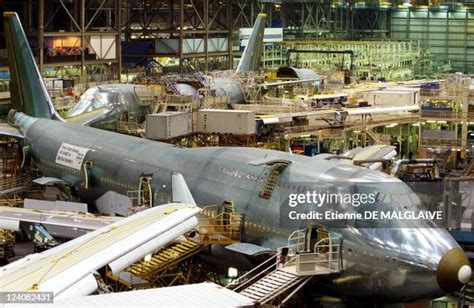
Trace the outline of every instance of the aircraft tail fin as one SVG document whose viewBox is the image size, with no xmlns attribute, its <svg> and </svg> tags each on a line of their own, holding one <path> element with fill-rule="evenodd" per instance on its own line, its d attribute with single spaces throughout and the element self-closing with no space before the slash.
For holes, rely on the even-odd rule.
<svg viewBox="0 0 474 308">
<path fill-rule="evenodd" d="M 62 120 L 55 110 L 40 73 L 37 66 L 21 23 L 18 16 L 15 12 L 4 12 L 4 26 L 8 57 L 8 63 L 10 71 L 10 87 L 12 107 L 17 110 L 23 112 L 29 116 L 40 118 L 56 119 Z"/>
<path fill-rule="evenodd" d="M 257 18 L 254 25 L 253 29 L 236 70 L 237 73 L 243 73 L 257 70 L 259 67 L 261 55 L 263 47 L 264 29 L 265 31 L 266 14 L 260 13 Z"/>
</svg>

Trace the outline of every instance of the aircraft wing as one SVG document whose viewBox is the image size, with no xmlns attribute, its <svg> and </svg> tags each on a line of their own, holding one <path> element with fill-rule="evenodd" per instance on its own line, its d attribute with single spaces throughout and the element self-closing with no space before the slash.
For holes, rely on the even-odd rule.
<svg viewBox="0 0 474 308">
<path fill-rule="evenodd" d="M 158 288 L 132 290 L 124 292 L 118 292 L 71 298 L 55 301 L 54 304 L 59 307 L 98 307 L 102 306 L 113 307 L 122 307 L 128 304 L 135 307 L 144 307 L 148 306 L 157 307 L 205 307 L 210 308 L 233 307 L 256 307 L 255 300 L 211 282 L 205 282 L 203 283 L 182 285 Z"/>
<path fill-rule="evenodd" d="M 4 292 L 30 291 L 53 292 L 55 299 L 89 295 L 97 289 L 97 282 L 92 274 L 97 270 L 119 259 L 127 259 L 120 264 L 124 268 L 195 228 L 198 224 L 197 215 L 200 209 L 194 205 L 172 203 L 148 209 L 87 234 L 41 253 L 33 254 L 0 268 L 0 289 Z"/>
<path fill-rule="evenodd" d="M 110 109 L 104 108 L 99 108 L 89 112 L 85 113 L 74 116 L 68 117 L 66 119 L 67 122 L 76 123 L 82 125 L 87 125 L 95 121 L 110 112 Z"/>
<path fill-rule="evenodd" d="M 290 85 L 303 83 L 307 83 L 320 81 L 320 79 L 303 79 L 299 80 L 296 80 L 284 81 L 265 83 L 259 84 L 258 87 L 265 88 L 280 86 L 286 85 Z"/>
<path fill-rule="evenodd" d="M 24 137 L 22 133 L 16 128 L 6 123 L 0 123 L 0 135 L 5 136 L 23 139 Z"/>
<path fill-rule="evenodd" d="M 396 154 L 395 147 L 390 145 L 373 145 L 365 147 L 357 147 L 342 154 L 342 156 L 347 157 L 352 157 L 353 160 L 363 160 L 386 159 L 390 159 L 397 155 Z"/>
<path fill-rule="evenodd" d="M 355 164 L 363 166 L 373 170 L 379 169 L 382 165 L 382 161 L 387 161 L 391 159 L 397 155 L 396 148 L 390 145 L 371 145 L 373 146 L 361 147 L 357 147 L 346 152 L 340 155 L 324 154 L 315 155 L 315 159 L 336 160 L 342 163 L 351 164 Z"/>
<path fill-rule="evenodd" d="M 58 236 L 66 238 L 75 238 L 113 223 L 121 219 L 121 217 L 103 216 L 98 216 L 91 214 L 63 211 L 45 210 L 0 206 L 0 228 L 13 231 L 19 231 L 19 226 L 21 222 L 34 223 L 42 224 L 52 236 Z"/>
</svg>

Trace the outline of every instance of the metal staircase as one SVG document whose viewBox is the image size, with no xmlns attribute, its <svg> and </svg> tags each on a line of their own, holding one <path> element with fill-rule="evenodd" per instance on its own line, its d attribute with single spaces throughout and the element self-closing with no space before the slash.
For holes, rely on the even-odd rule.
<svg viewBox="0 0 474 308">
<path fill-rule="evenodd" d="M 212 90 L 208 80 L 205 75 L 201 72 L 195 69 L 193 65 L 187 59 L 183 59 L 181 63 L 182 67 L 184 68 L 186 72 L 190 74 L 193 78 L 195 80 L 201 85 L 201 88 L 207 88 L 212 96 L 215 96 L 215 90 Z"/>
<path fill-rule="evenodd" d="M 277 184 L 279 177 L 280 173 L 289 165 L 289 163 L 283 162 L 277 162 L 273 164 L 272 163 L 271 170 L 264 183 L 261 189 L 260 193 L 260 197 L 265 198 L 263 199 L 268 199 L 270 198 L 273 191 Z"/>
<path fill-rule="evenodd" d="M 374 145 L 379 145 L 390 144 L 390 140 L 388 140 L 389 136 L 384 135 L 376 133 L 373 130 L 374 127 L 370 126 L 368 127 L 366 127 L 365 132 L 367 137 L 369 137 L 366 142 L 367 142 L 367 146 Z"/>
<path fill-rule="evenodd" d="M 334 237 L 330 234 L 325 238 L 320 239 L 311 249 L 307 249 L 308 243 L 306 236 L 306 230 L 297 230 L 291 234 L 288 240 L 288 246 L 280 248 L 275 256 L 273 256 L 226 287 L 236 286 L 233 290 L 254 300 L 258 303 L 262 305 L 273 300 L 292 289 L 294 290 L 279 304 L 283 304 L 305 285 L 308 281 L 317 276 L 334 274 L 342 271 L 341 253 L 342 239 Z"/>
<path fill-rule="evenodd" d="M 30 189 L 33 185 L 32 181 L 31 183 L 31 178 L 27 175 L 19 175 L 21 176 L 17 176 L 10 178 L 1 178 L 0 181 L 0 196 L 4 196 L 10 194 L 22 192 Z"/>
<path fill-rule="evenodd" d="M 176 280 L 170 277 L 176 277 L 184 275 L 180 271 L 175 271 L 177 265 L 188 259 L 199 252 L 203 247 L 213 244 L 218 244 L 225 245 L 235 243 L 240 241 L 242 218 L 241 214 L 236 212 L 233 203 L 229 202 L 222 205 L 208 206 L 204 207 L 202 213 L 198 216 L 199 224 L 195 231 L 187 236 L 180 237 L 174 242 L 154 252 L 151 256 L 133 264 L 123 271 L 115 275 L 110 272 L 107 273 L 107 278 L 119 285 L 124 286 L 129 289 L 145 286 L 145 285 L 154 286 L 157 284 L 163 284 L 163 277 L 171 286 Z"/>
<path fill-rule="evenodd" d="M 168 106 L 169 96 L 167 95 L 163 96 L 162 97 L 158 103 L 154 106 L 152 114 L 166 112 Z"/>
<path fill-rule="evenodd" d="M 201 247 L 195 242 L 187 239 L 182 241 L 173 243 L 169 245 L 164 249 L 160 250 L 152 256 L 150 260 L 136 263 L 127 268 L 126 271 L 127 271 L 138 277 L 152 282 L 161 272 L 178 263 L 197 252 Z"/>
<path fill-rule="evenodd" d="M 239 293 L 257 301 L 261 303 L 265 303 L 275 297 L 288 290 L 302 281 L 308 278 L 304 276 L 299 276 L 295 274 L 279 269 L 273 272 L 272 272 L 260 280 L 259 280 Z"/>
<path fill-rule="evenodd" d="M 232 202 L 221 206 L 207 206 L 203 208 L 202 215 L 198 217 L 199 223 L 197 230 L 200 244 L 205 245 L 217 244 L 224 245 L 232 244 L 240 241 L 241 237 L 242 221 L 242 215 L 234 210 Z"/>
<path fill-rule="evenodd" d="M 170 75 L 168 76 L 163 76 L 161 80 L 163 81 L 167 90 L 176 95 L 180 95 L 181 94 L 177 86 L 177 84 L 175 78 L 172 78 L 175 76 Z"/>
</svg>

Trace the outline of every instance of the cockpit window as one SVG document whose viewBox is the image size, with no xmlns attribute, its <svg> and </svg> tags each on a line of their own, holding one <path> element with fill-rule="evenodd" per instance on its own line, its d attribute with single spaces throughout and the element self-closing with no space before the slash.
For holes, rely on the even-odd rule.
<svg viewBox="0 0 474 308">
<path fill-rule="evenodd" d="M 367 204 L 359 207 L 355 210 L 363 215 L 367 211 L 377 211 L 380 217 L 381 212 L 389 213 L 392 212 L 399 213 L 409 211 L 416 213 L 424 209 L 420 199 L 405 183 L 399 182 L 393 182 L 391 183 L 380 183 L 368 185 L 361 185 L 364 187 L 359 189 L 369 193 L 371 192 L 376 194 L 375 202 L 372 204 Z M 383 218 L 379 217 L 378 219 L 366 219 L 358 221 L 355 221 L 355 228 L 390 228 L 409 227 L 416 220 L 403 220 Z"/>
</svg>

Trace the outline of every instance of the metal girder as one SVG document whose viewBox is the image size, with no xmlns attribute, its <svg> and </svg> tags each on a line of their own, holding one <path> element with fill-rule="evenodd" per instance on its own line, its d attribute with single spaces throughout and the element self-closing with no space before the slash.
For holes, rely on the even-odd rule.
<svg viewBox="0 0 474 308">
<path fill-rule="evenodd" d="M 121 9 L 122 1 L 112 1 L 102 0 L 98 1 L 82 0 L 51 2 L 43 0 L 39 0 L 38 5 L 39 16 L 38 21 L 38 54 L 40 71 L 43 71 L 45 64 L 45 37 L 78 37 L 78 44 L 74 44 L 80 54 L 80 61 L 75 60 L 68 61 L 64 59 L 58 63 L 53 61 L 53 65 L 61 66 L 68 64 L 80 65 L 81 76 L 84 80 L 87 70 L 86 66 L 93 64 L 105 64 L 114 63 L 110 70 L 118 77 L 121 71 L 121 44 L 120 40 L 121 32 Z M 91 36 L 106 37 L 112 37 L 115 39 L 105 47 L 105 52 L 94 50 L 92 43 Z M 86 48 L 96 55 L 96 59 L 90 59 L 86 57 Z M 110 56 L 113 49 L 116 56 Z"/>
</svg>

